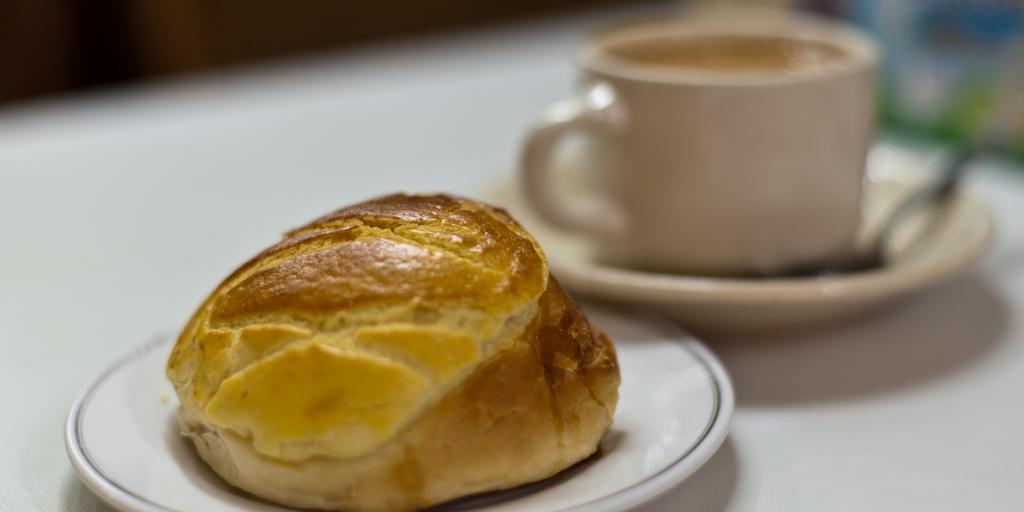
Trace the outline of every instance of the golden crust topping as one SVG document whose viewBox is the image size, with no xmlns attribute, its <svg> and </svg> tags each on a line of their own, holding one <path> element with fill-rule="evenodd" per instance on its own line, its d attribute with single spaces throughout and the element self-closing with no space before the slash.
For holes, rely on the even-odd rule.
<svg viewBox="0 0 1024 512">
<path fill-rule="evenodd" d="M 456 197 L 393 195 L 344 208 L 286 234 L 285 238 L 239 268 L 210 295 L 181 334 L 166 369 L 185 407 L 205 412 L 216 425 L 252 439 L 254 447 L 264 455 L 285 460 L 299 460 L 317 455 L 358 456 L 386 441 L 486 358 L 510 345 L 532 318 L 537 301 L 548 285 L 547 261 L 535 241 L 503 211 Z M 327 401 L 332 392 L 346 398 Z M 359 394 L 340 393 L 350 387 Z"/>
</svg>

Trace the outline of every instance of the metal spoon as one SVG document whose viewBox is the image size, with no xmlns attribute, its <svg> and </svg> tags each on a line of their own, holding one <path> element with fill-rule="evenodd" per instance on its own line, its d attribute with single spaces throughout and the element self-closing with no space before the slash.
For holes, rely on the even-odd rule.
<svg viewBox="0 0 1024 512">
<path fill-rule="evenodd" d="M 888 263 L 886 251 L 894 234 L 903 223 L 914 214 L 932 205 L 944 208 L 955 194 L 973 158 L 984 151 L 980 145 L 972 145 L 956 154 L 934 181 L 921 187 L 910 194 L 895 207 L 868 243 L 861 244 L 859 249 L 844 260 L 827 265 L 799 265 L 790 268 L 781 273 L 781 277 L 811 277 L 872 271 L 882 268 Z"/>
<path fill-rule="evenodd" d="M 980 123 L 981 129 L 975 130 L 974 135 L 953 157 L 934 180 L 911 194 L 896 206 L 869 243 L 842 262 L 827 266 L 804 265 L 792 268 L 782 274 L 786 277 L 802 277 L 844 273 L 863 272 L 880 269 L 888 264 L 886 250 L 899 226 L 915 213 L 929 207 L 945 208 L 951 202 L 974 158 L 996 146 L 1002 137 L 1006 136 L 1024 111 L 1024 65 L 1015 69 L 984 122 Z"/>
<path fill-rule="evenodd" d="M 978 155 L 987 151 L 987 145 L 975 144 L 960 150 L 945 166 L 934 181 L 914 191 L 894 208 L 865 249 L 857 252 L 843 263 L 824 269 L 820 269 L 818 273 L 844 273 L 863 272 L 883 268 L 887 263 L 886 250 L 896 231 L 908 219 L 918 212 L 930 207 L 945 208 L 954 196 L 969 168 L 969 163 Z"/>
</svg>

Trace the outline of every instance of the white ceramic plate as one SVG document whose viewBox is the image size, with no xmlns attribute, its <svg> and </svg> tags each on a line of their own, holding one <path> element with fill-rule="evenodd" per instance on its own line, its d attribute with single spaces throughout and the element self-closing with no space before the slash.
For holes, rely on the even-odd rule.
<svg viewBox="0 0 1024 512">
<path fill-rule="evenodd" d="M 667 322 L 654 317 L 587 306 L 587 316 L 616 342 L 621 368 L 620 401 L 613 426 L 605 436 L 600 454 L 549 480 L 510 491 L 481 495 L 450 503 L 439 510 L 530 511 L 620 511 L 649 500 L 681 482 L 709 459 L 726 437 L 733 408 L 732 387 L 724 369 L 702 343 Z M 273 511 L 285 509 L 232 489 L 209 470 L 179 434 L 174 416 L 177 403 L 171 387 L 164 377 L 164 364 L 172 344 L 165 334 L 118 361 L 93 381 L 72 407 L 67 420 L 65 438 L 69 459 L 84 483 L 105 501 L 124 511 L 178 511 L 185 512 Z"/>
<path fill-rule="evenodd" d="M 536 237 L 547 254 L 553 274 L 571 291 L 587 296 L 649 307 L 698 331 L 750 331 L 783 330 L 827 323 L 877 308 L 893 300 L 948 280 L 970 268 L 984 255 L 992 240 L 993 224 L 983 202 L 971 194 L 961 192 L 949 208 L 923 212 L 900 227 L 889 248 L 890 265 L 868 272 L 801 278 L 750 279 L 709 277 L 649 272 L 602 264 L 599 250 L 583 238 L 552 227 L 527 206 L 516 181 L 508 179 L 482 192 L 485 200 L 506 208 Z M 900 201 L 919 186 L 936 163 L 878 148 L 872 152 L 865 189 L 863 236 L 872 232 Z M 582 190 L 587 187 L 585 170 L 577 169 L 576 183 L 565 186 L 567 190 Z M 566 201 L 589 194 L 567 194 Z"/>
</svg>

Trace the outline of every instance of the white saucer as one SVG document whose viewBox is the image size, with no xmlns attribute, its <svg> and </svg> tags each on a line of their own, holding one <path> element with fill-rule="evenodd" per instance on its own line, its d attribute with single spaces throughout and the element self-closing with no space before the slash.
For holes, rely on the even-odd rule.
<svg viewBox="0 0 1024 512">
<path fill-rule="evenodd" d="M 647 272 L 602 264 L 595 256 L 596 251 L 586 240 L 553 227 L 542 220 L 526 205 L 516 181 L 510 177 L 484 191 L 482 199 L 505 208 L 538 239 L 548 257 L 553 274 L 574 294 L 644 306 L 660 312 L 699 332 L 782 330 L 829 322 L 876 308 L 892 300 L 952 278 L 970 268 L 988 250 L 993 232 L 992 220 L 982 202 L 969 193 L 960 193 L 951 208 L 922 213 L 902 226 L 888 250 L 892 263 L 877 271 L 806 278 L 766 279 L 717 278 Z M 865 232 L 876 228 L 899 200 L 921 183 L 930 164 L 911 156 L 878 147 L 872 155 L 865 192 Z"/>
<path fill-rule="evenodd" d="M 541 511 L 621 511 L 647 501 L 683 481 L 709 459 L 726 438 L 733 407 L 732 386 L 722 365 L 699 341 L 663 320 L 638 314 L 628 314 L 600 307 L 586 307 L 589 319 L 606 330 L 617 346 L 622 376 L 620 400 L 613 425 L 602 442 L 602 453 L 549 480 L 506 492 L 481 495 L 448 504 L 438 510 Z M 171 386 L 164 377 L 164 365 L 172 344 L 169 336 L 163 335 L 114 363 L 88 386 L 69 412 L 64 436 L 69 457 L 83 482 L 104 500 L 123 511 L 229 512 L 286 510 L 230 488 L 209 470 L 180 435 L 173 415 L 177 406 Z"/>
</svg>

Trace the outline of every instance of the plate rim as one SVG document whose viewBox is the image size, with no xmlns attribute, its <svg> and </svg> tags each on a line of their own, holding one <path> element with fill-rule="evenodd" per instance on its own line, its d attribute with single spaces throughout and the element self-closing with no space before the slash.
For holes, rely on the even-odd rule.
<svg viewBox="0 0 1024 512">
<path fill-rule="evenodd" d="M 120 356 L 109 365 L 89 379 L 88 384 L 75 400 L 65 420 L 64 439 L 66 453 L 80 481 L 100 498 L 121 511 L 164 512 L 180 512 L 165 507 L 137 495 L 122 486 L 102 472 L 89 455 L 81 437 L 82 421 L 81 412 L 93 397 L 96 389 L 115 372 L 127 364 L 139 358 L 162 344 L 170 342 L 173 338 L 166 331 L 151 336 L 149 340 Z"/>
<path fill-rule="evenodd" d="M 667 337 L 687 339 L 678 345 L 685 350 L 707 371 L 714 395 L 711 414 L 706 426 L 690 447 L 667 466 L 636 484 L 591 501 L 560 510 L 559 512 L 612 512 L 643 504 L 675 487 L 703 466 L 719 448 L 728 436 L 735 404 L 733 386 L 727 372 L 721 362 L 699 338 L 664 317 L 634 308 L 612 308 L 597 306 L 620 315 L 631 316 L 649 323 Z M 90 456 L 82 436 L 82 414 L 100 386 L 115 372 L 160 346 L 174 341 L 168 331 L 151 336 L 149 340 L 119 357 L 115 361 L 88 380 L 88 384 L 75 400 L 65 420 L 64 437 L 66 453 L 79 479 L 102 500 L 120 510 L 128 512 L 182 512 L 156 503 L 125 488 L 114 479 L 106 475 Z"/>
</svg>

